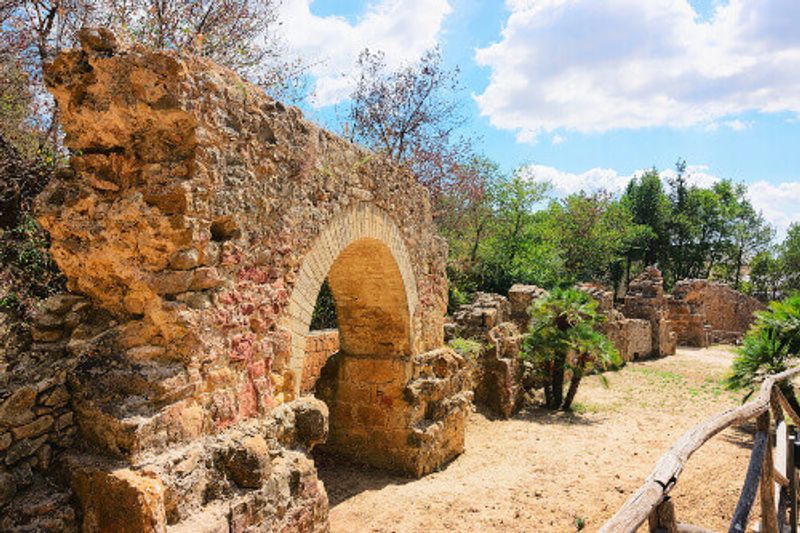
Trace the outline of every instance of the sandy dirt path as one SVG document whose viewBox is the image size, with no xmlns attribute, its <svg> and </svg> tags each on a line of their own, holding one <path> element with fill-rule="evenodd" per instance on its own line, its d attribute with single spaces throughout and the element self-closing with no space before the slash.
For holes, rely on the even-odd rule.
<svg viewBox="0 0 800 533">
<path fill-rule="evenodd" d="M 676 356 L 631 364 L 618 372 L 607 374 L 611 387 L 604 388 L 597 377 L 588 378 L 578 391 L 576 414 L 550 413 L 540 409 L 527 410 L 511 420 L 493 420 L 477 412 L 471 416 L 467 427 L 466 452 L 441 471 L 419 480 L 411 480 L 370 469 L 320 459 L 319 466 L 331 500 L 332 532 L 476 532 L 481 531 L 574 532 L 582 522 L 586 531 L 594 531 L 640 486 L 657 459 L 683 432 L 713 414 L 739 403 L 740 397 L 724 390 L 721 382 L 732 356 L 723 347 L 703 350 L 681 349 Z M 744 477 L 754 427 L 747 426 L 726 431 L 713 439 L 692 458 L 673 493 L 678 519 L 717 531 L 726 530 Z"/>
</svg>

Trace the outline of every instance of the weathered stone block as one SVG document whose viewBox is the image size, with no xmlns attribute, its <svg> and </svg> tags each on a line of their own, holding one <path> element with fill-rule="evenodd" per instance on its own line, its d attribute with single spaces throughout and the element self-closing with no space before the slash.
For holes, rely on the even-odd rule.
<svg viewBox="0 0 800 533">
<path fill-rule="evenodd" d="M 260 488 L 271 473 L 271 460 L 267 444 L 263 437 L 257 436 L 251 436 L 245 438 L 240 442 L 221 452 L 219 461 L 221 466 L 229 477 L 241 488 Z"/>
<path fill-rule="evenodd" d="M 37 418 L 32 422 L 25 425 L 13 428 L 12 431 L 16 439 L 23 439 L 36 437 L 45 432 L 53 426 L 54 420 L 52 416 L 48 415 Z"/>
<path fill-rule="evenodd" d="M 80 503 L 84 515 L 83 528 L 84 532 L 159 533 L 166 530 L 166 518 L 163 499 L 164 491 L 161 481 L 153 477 L 149 477 L 128 469 L 119 469 L 113 470 L 97 467 L 74 464 L 72 471 L 72 487 Z"/>
<path fill-rule="evenodd" d="M 295 413 L 295 423 L 297 435 L 297 440 L 304 444 L 308 449 L 313 448 L 316 444 L 325 442 L 328 434 L 328 426 L 329 410 L 325 403 L 314 398 L 302 398 L 292 403 L 292 406 Z"/>
<path fill-rule="evenodd" d="M 35 387 L 27 386 L 16 390 L 4 401 L 0 405 L 0 426 L 10 427 L 27 423 L 34 419 L 33 408 L 35 404 L 37 394 Z"/>
</svg>

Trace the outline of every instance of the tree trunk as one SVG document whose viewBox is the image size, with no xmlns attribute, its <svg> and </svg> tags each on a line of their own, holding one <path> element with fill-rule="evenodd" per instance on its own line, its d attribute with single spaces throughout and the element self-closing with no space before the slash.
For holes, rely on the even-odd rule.
<svg viewBox="0 0 800 533">
<path fill-rule="evenodd" d="M 574 399 L 578 390 L 579 384 L 582 378 L 582 371 L 578 370 L 573 372 L 571 377 L 570 384 L 566 397 L 564 400 L 562 409 L 566 411 L 571 410 L 571 406 Z"/>
<path fill-rule="evenodd" d="M 549 409 L 559 409 L 563 401 L 563 393 L 565 373 L 564 366 L 564 357 L 557 357 L 556 364 L 554 368 L 552 388 L 553 388 L 552 395 L 552 402 Z"/>
<path fill-rule="evenodd" d="M 545 404 L 549 409 L 552 403 L 552 389 L 551 385 L 547 384 L 545 384 L 544 388 L 545 400 Z"/>
<path fill-rule="evenodd" d="M 736 290 L 740 290 L 740 275 L 742 267 L 743 257 L 743 249 L 740 247 L 738 251 L 736 265 L 735 282 L 734 286 Z"/>
</svg>

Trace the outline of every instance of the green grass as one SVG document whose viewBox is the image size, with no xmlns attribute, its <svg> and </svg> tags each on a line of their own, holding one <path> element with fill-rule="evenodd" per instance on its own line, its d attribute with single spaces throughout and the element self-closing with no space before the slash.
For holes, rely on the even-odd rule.
<svg viewBox="0 0 800 533">
<path fill-rule="evenodd" d="M 631 368 L 631 371 L 641 373 L 648 379 L 655 382 L 661 382 L 662 385 L 667 386 L 684 386 L 687 382 L 686 376 L 673 372 L 648 368 Z"/>
</svg>

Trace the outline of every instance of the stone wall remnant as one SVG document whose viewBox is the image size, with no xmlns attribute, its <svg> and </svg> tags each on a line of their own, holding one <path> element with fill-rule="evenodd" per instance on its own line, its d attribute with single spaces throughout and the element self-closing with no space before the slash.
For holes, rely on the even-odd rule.
<svg viewBox="0 0 800 533">
<path fill-rule="evenodd" d="M 45 70 L 46 84 L 58 102 L 71 166 L 50 184 L 39 199 L 40 223 L 51 233 L 51 253 L 68 280 L 69 292 L 81 296 L 34 333 L 41 343 L 61 343 L 69 349 L 62 381 L 36 391 L 12 382 L 5 395 L 21 395 L 6 412 L 0 438 L 12 439 L 4 457 L 36 457 L 63 415 L 72 413 L 73 420 L 58 427 L 79 429 L 71 459 L 62 461 L 88 532 L 117 527 L 116 506 L 123 500 L 138 525 L 155 530 L 257 529 L 317 531 L 327 529 L 327 499 L 307 451 L 318 439 L 304 443 L 304 417 L 329 422 L 330 442 L 355 458 L 421 476 L 463 451 L 464 421 L 470 402 L 464 359 L 443 346 L 443 319 L 447 300 L 446 247 L 434 228 L 427 192 L 411 173 L 306 121 L 297 108 L 283 106 L 234 74 L 203 59 L 134 47 L 123 51 L 105 30 L 86 30 L 81 49 L 62 52 Z M 327 277 L 336 303 L 341 349 L 335 359 L 339 366 L 324 409 L 299 408 L 311 316 L 317 295 Z M 75 307 L 84 301 L 104 317 L 96 323 L 85 319 Z M 44 374 L 53 375 L 54 365 L 44 362 Z M 5 507 L 3 515 L 18 515 L 14 508 Z"/>
<path fill-rule="evenodd" d="M 493 412 L 504 418 L 509 418 L 520 408 L 524 392 L 522 385 L 522 375 L 523 369 L 520 354 L 522 338 L 516 325 L 510 322 L 505 322 L 491 329 L 489 333 L 490 343 L 480 356 L 478 361 L 480 379 L 475 384 L 475 402 L 487 406 Z"/>
<path fill-rule="evenodd" d="M 755 311 L 767 309 L 765 305 L 756 299 L 735 290 L 726 284 L 702 279 L 693 279 L 679 281 L 673 289 L 670 302 L 670 318 L 675 324 L 680 343 L 692 346 L 703 347 L 713 343 L 725 343 L 734 344 L 738 343 L 753 323 Z"/>
<path fill-rule="evenodd" d="M 651 353 L 646 355 L 660 356 L 673 355 L 676 349 L 677 339 L 669 320 L 667 298 L 664 292 L 663 279 L 660 271 L 653 266 L 648 266 L 639 276 L 630 282 L 627 292 L 619 309 L 626 318 L 634 318 L 649 321 L 651 328 Z"/>
<path fill-rule="evenodd" d="M 303 365 L 301 381 L 301 395 L 313 394 L 322 370 L 329 358 L 339 351 L 340 347 L 338 330 L 334 329 L 311 331 L 306 338 L 305 356 L 303 361 Z"/>
<path fill-rule="evenodd" d="M 528 310 L 533 301 L 547 294 L 547 291 L 535 285 L 515 284 L 508 290 L 508 298 L 511 310 L 511 320 L 523 331 L 527 330 L 529 317 Z"/>
<path fill-rule="evenodd" d="M 489 332 L 496 326 L 511 319 L 511 308 L 507 297 L 493 293 L 476 292 L 472 302 L 461 306 L 453 314 L 452 318 L 445 326 L 445 336 L 448 340 L 457 337 L 487 340 Z"/>
<path fill-rule="evenodd" d="M 578 284 L 577 288 L 589 294 L 598 304 L 597 310 L 605 319 L 601 326 L 603 332 L 615 346 L 619 352 L 622 359 L 627 362 L 651 355 L 653 351 L 652 340 L 652 326 L 649 320 L 633 318 L 626 318 L 614 305 L 613 292 L 598 284 L 592 283 Z"/>
</svg>

